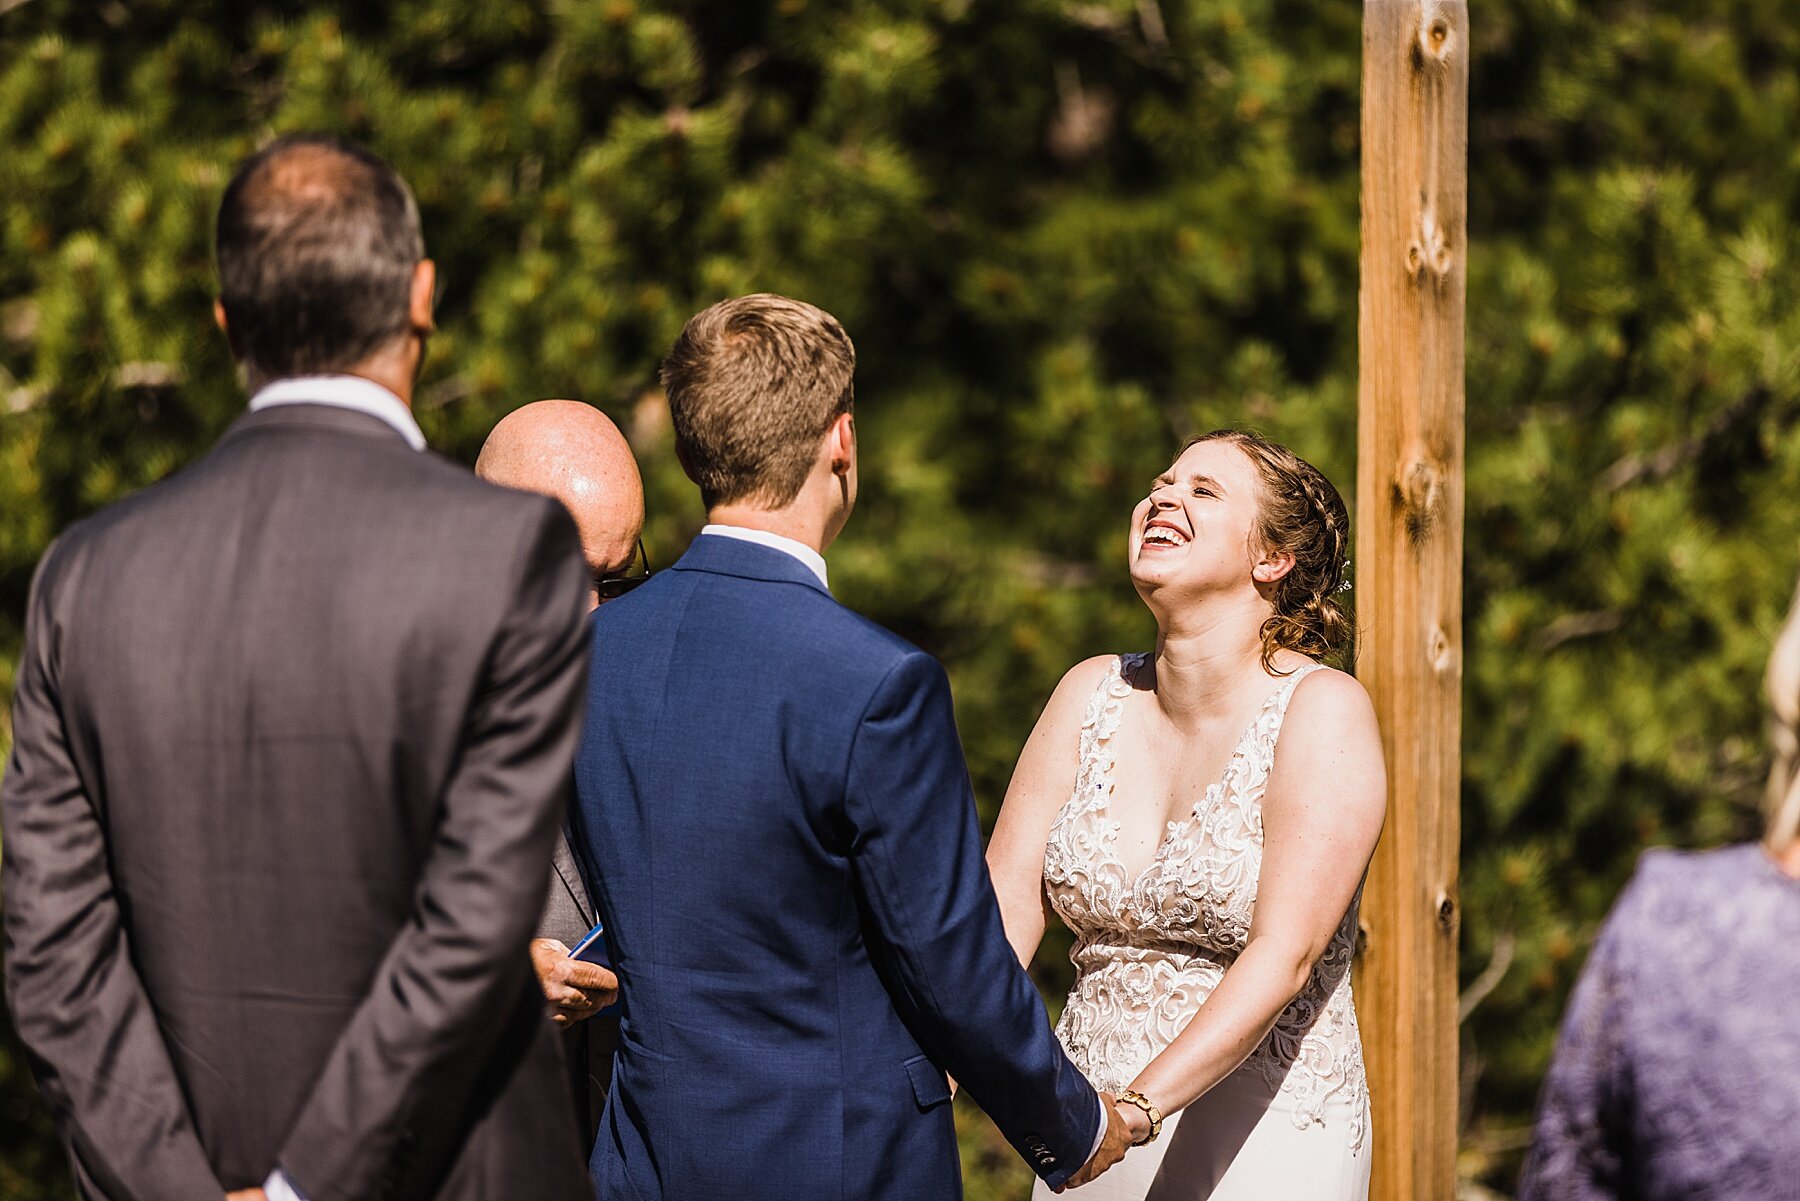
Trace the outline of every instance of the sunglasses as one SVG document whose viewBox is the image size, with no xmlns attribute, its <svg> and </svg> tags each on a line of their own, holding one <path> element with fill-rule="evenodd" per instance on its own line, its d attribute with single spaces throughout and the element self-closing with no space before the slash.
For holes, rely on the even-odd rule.
<svg viewBox="0 0 1800 1201">
<path fill-rule="evenodd" d="M 616 575 L 597 576 L 592 579 L 592 585 L 599 600 L 604 601 L 616 599 L 650 579 L 653 573 L 641 537 L 637 542 L 633 558 L 622 574 Z"/>
</svg>

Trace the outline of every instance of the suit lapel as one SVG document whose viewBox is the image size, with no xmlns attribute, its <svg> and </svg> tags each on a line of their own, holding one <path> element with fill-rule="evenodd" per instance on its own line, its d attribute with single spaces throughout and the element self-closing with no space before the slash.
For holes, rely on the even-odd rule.
<svg viewBox="0 0 1800 1201">
<path fill-rule="evenodd" d="M 562 885 L 568 893 L 583 923 L 590 928 L 595 924 L 593 912 L 584 886 L 565 834 L 559 830 L 553 856 L 553 866 Z"/>
</svg>

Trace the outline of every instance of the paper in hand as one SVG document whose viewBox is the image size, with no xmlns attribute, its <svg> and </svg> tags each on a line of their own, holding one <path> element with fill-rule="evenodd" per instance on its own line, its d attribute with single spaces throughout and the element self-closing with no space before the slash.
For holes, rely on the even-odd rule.
<svg viewBox="0 0 1800 1201">
<path fill-rule="evenodd" d="M 603 937 L 604 923 L 599 922 L 568 952 L 568 958 L 603 965 L 609 964 Z"/>
</svg>

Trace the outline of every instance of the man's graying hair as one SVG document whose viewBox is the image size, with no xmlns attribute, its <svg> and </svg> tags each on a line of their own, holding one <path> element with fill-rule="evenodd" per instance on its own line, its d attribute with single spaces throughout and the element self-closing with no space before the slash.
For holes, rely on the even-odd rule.
<svg viewBox="0 0 1800 1201">
<path fill-rule="evenodd" d="M 410 291 L 415 268 L 425 254 L 418 210 L 406 183 L 386 162 L 354 143 L 328 135 L 305 133 L 280 137 L 241 164 L 224 192 L 217 219 L 215 250 L 228 335 L 235 355 L 252 371 L 271 377 L 327 373 L 352 367 L 410 329 Z"/>
<path fill-rule="evenodd" d="M 785 507 L 799 493 L 812 467 L 822 437 L 840 414 L 850 411 L 853 403 L 854 346 L 839 322 L 828 313 L 800 301 L 765 292 L 716 303 L 689 320 L 662 365 L 661 378 L 668 397 L 677 447 L 684 468 L 700 489 L 706 507 L 747 500 L 773 508 Z"/>
</svg>

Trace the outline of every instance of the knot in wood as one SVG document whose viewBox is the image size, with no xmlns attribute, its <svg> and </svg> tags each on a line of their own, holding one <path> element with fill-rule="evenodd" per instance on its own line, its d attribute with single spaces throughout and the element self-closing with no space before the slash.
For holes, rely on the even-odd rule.
<svg viewBox="0 0 1800 1201">
<path fill-rule="evenodd" d="M 1454 46 L 1454 27 L 1442 5 L 1428 5 L 1422 10 L 1420 24 L 1414 55 L 1415 63 L 1420 66 L 1428 65 L 1441 68 L 1445 66 Z"/>
<path fill-rule="evenodd" d="M 1446 894 L 1440 894 L 1436 916 L 1439 927 L 1446 932 L 1454 931 L 1456 923 L 1456 902 Z"/>
<path fill-rule="evenodd" d="M 1423 459 L 1414 458 L 1405 468 L 1393 486 L 1393 499 L 1403 521 L 1409 540 L 1416 545 L 1424 542 L 1434 531 L 1442 501 L 1442 473 L 1436 465 Z"/>
<path fill-rule="evenodd" d="M 1428 636 L 1427 649 L 1428 660 L 1433 670 L 1441 676 L 1449 673 L 1455 667 L 1455 654 L 1447 631 L 1440 625 L 1434 625 Z"/>
<path fill-rule="evenodd" d="M 1416 278 L 1427 268 L 1439 281 L 1447 277 L 1454 262 L 1445 232 L 1435 219 L 1435 213 L 1428 203 L 1418 210 L 1413 236 L 1408 245 L 1406 263 L 1408 274 Z"/>
</svg>

